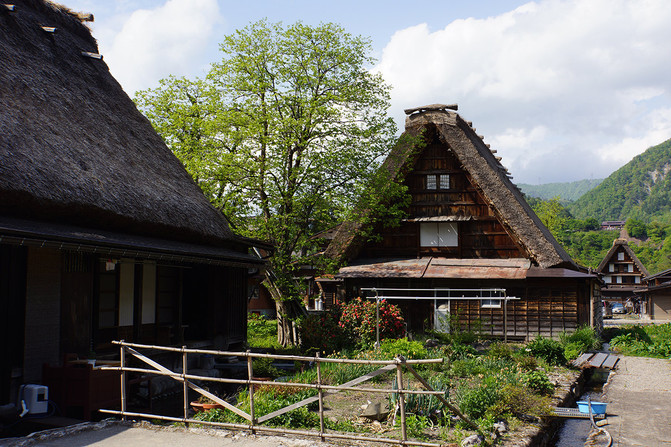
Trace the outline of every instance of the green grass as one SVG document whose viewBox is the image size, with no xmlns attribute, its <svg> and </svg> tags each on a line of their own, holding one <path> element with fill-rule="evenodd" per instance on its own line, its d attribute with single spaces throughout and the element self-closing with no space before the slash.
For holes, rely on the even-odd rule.
<svg viewBox="0 0 671 447">
<path fill-rule="evenodd" d="M 610 329 L 606 332 L 606 336 L 610 339 L 610 345 L 616 351 L 625 355 L 659 358 L 671 358 L 671 323 L 667 323 L 660 325 L 628 325 L 617 328 Z"/>
<path fill-rule="evenodd" d="M 249 348 L 281 349 L 282 347 L 277 341 L 277 320 L 268 320 L 262 317 L 250 314 L 248 318 L 247 335 L 247 341 Z"/>
</svg>

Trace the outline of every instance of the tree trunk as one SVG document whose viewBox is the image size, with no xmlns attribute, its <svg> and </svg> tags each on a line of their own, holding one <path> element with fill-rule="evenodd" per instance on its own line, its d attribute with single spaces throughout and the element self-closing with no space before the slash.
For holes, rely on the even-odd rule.
<svg viewBox="0 0 671 447">
<path fill-rule="evenodd" d="M 283 295 L 279 289 L 266 273 L 266 278 L 263 283 L 266 288 L 270 292 L 271 296 L 275 302 L 278 324 L 278 332 L 277 336 L 278 343 L 283 346 L 300 345 L 300 331 L 296 323 L 296 319 L 301 316 L 307 315 L 307 312 L 300 302 L 293 300 L 287 300 L 283 299 Z"/>
</svg>

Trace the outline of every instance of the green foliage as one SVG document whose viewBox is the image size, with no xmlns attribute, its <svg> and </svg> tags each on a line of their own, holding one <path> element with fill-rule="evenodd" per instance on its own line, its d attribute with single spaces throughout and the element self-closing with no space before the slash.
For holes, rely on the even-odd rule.
<svg viewBox="0 0 671 447">
<path fill-rule="evenodd" d="M 139 92 L 135 101 L 215 206 L 223 212 L 239 233 L 271 242 L 275 249 L 270 259 L 280 299 L 294 303 L 293 311 L 300 300 L 301 287 L 294 279 L 300 256 L 313 254 L 316 242 L 309 237 L 343 220 L 363 191 L 373 182 L 376 203 L 387 202 L 391 217 L 399 217 L 393 204 L 405 200 L 405 191 L 386 177 L 377 167 L 394 143 L 396 127 L 393 120 L 387 116 L 391 91 L 380 75 L 368 70 L 375 63 L 369 39 L 351 35 L 338 25 L 330 23 L 313 26 L 297 23 L 286 27 L 263 20 L 252 24 L 225 37 L 220 46 L 222 61 L 212 65 L 205 79 L 190 80 L 172 77 L 161 81 L 157 88 Z M 296 316 L 287 310 L 287 318 L 282 319 L 283 326 Z"/>
<path fill-rule="evenodd" d="M 339 324 L 351 338 L 353 343 L 363 345 L 369 345 L 376 341 L 377 333 L 377 313 L 376 302 L 372 300 L 365 300 L 359 297 L 342 306 L 342 313 Z M 404 331 L 404 321 L 398 306 L 389 303 L 385 300 L 381 300 L 379 304 L 379 312 L 380 340 L 388 338 L 398 338 L 402 336 Z"/>
<path fill-rule="evenodd" d="M 501 387 L 494 377 L 490 376 L 485 378 L 481 383 L 476 386 L 468 386 L 461 389 L 457 394 L 458 404 L 461 411 L 471 418 L 478 419 L 485 416 L 488 409 L 495 406 L 501 395 Z"/>
<path fill-rule="evenodd" d="M 661 325 L 639 326 L 626 326 L 613 331 L 609 334 L 612 338 L 610 340 L 610 344 L 613 349 L 626 355 L 651 357 L 658 358 L 667 358 L 671 357 L 671 323 L 666 323 Z"/>
<path fill-rule="evenodd" d="M 276 368 L 273 364 L 274 359 L 270 358 L 255 358 L 252 363 L 253 371 L 255 377 L 268 377 L 274 379 L 281 376 L 282 372 Z"/>
<path fill-rule="evenodd" d="M 564 349 L 560 341 L 546 338 L 539 336 L 527 344 L 527 348 L 531 354 L 546 361 L 548 364 L 558 366 L 566 363 L 566 359 L 564 355 Z"/>
<path fill-rule="evenodd" d="M 502 417 L 515 416 L 526 416 L 541 417 L 550 415 L 552 412 L 550 398 L 546 396 L 530 393 L 528 387 L 507 383 L 502 388 L 499 394 L 500 398 L 487 412 L 493 415 Z"/>
<path fill-rule="evenodd" d="M 630 236 L 635 238 L 642 239 L 647 239 L 647 227 L 645 222 L 635 219 L 631 218 L 626 221 L 625 228 Z"/>
<path fill-rule="evenodd" d="M 282 347 L 277 343 L 277 320 L 269 320 L 262 316 L 252 314 L 248 314 L 247 331 L 247 343 L 249 347 L 268 348 L 278 348 Z"/>
<path fill-rule="evenodd" d="M 551 394 L 554 390 L 554 385 L 550 381 L 547 375 L 544 371 L 539 370 L 535 370 L 526 372 L 521 375 L 521 381 L 525 386 L 538 392 L 541 394 Z"/>
<path fill-rule="evenodd" d="M 599 349 L 601 346 L 601 341 L 593 328 L 586 325 L 579 327 L 575 332 L 564 332 L 560 334 L 560 341 L 564 348 L 564 355 L 567 360 L 573 360 L 582 354 L 591 350 Z"/>
<path fill-rule="evenodd" d="M 334 306 L 326 311 L 314 314 L 309 314 L 305 317 L 299 320 L 299 326 L 301 333 L 302 347 L 305 349 L 313 348 L 328 354 L 339 351 L 347 347 L 351 346 L 351 338 L 347 336 L 345 331 L 339 324 L 341 314 L 341 310 L 338 306 Z"/>
<path fill-rule="evenodd" d="M 494 358 L 505 359 L 512 359 L 514 354 L 514 350 L 509 344 L 501 342 L 495 342 L 490 345 L 487 355 Z"/>
<path fill-rule="evenodd" d="M 591 217 L 600 220 L 623 220 L 631 218 L 648 221 L 655 217 L 662 218 L 671 212 L 671 177 L 667 173 L 670 165 L 671 155 L 671 139 L 658 145 L 651 147 L 605 179 L 600 185 L 585 194 L 569 206 L 572 213 L 579 218 Z"/>
<path fill-rule="evenodd" d="M 525 195 L 546 200 L 558 197 L 562 203 L 572 202 L 578 199 L 584 194 L 598 186 L 604 179 L 585 179 L 580 181 L 557 183 L 551 183 L 535 185 L 527 184 L 517 184 Z"/>
<path fill-rule="evenodd" d="M 412 414 L 406 414 L 406 432 L 410 438 L 419 439 L 426 439 L 425 431 L 429 426 L 429 419 L 424 416 Z M 395 422 L 395 427 L 400 428 L 401 422 L 399 417 Z"/>
<path fill-rule="evenodd" d="M 380 346 L 380 350 L 384 358 L 393 359 L 396 355 L 400 355 L 408 359 L 424 359 L 428 357 L 428 352 L 422 343 L 417 341 L 410 341 L 405 338 L 401 338 L 399 339 L 390 339 L 382 340 Z"/>
</svg>

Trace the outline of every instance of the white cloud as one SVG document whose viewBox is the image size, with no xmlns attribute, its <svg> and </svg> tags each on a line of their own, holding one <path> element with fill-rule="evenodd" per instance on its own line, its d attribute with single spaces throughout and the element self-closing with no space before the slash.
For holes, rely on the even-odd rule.
<svg viewBox="0 0 671 447">
<path fill-rule="evenodd" d="M 139 9 L 126 16 L 117 16 L 107 24 L 108 28 L 103 24 L 102 29 L 95 29 L 98 35 L 111 37 L 101 41 L 101 51 L 113 74 L 131 96 L 135 91 L 157 86 L 157 80 L 172 75 L 183 76 L 203 75 L 193 72 L 203 66 L 202 59 L 206 52 L 206 48 L 217 41 L 212 35 L 222 19 L 216 0 L 170 0 L 152 9 Z M 118 25 L 119 17 L 124 17 L 120 31 L 110 28 Z"/>
<path fill-rule="evenodd" d="M 436 102 L 459 103 L 462 115 L 473 123 L 499 153 L 519 182 L 576 180 L 582 175 L 605 176 L 640 152 L 671 137 L 671 118 L 667 110 L 671 108 L 671 57 L 671 11 L 666 0 L 545 0 L 526 4 L 510 12 L 491 18 L 457 20 L 434 32 L 424 23 L 396 32 L 384 49 L 377 68 L 392 86 L 392 114 L 401 109 Z"/>
</svg>

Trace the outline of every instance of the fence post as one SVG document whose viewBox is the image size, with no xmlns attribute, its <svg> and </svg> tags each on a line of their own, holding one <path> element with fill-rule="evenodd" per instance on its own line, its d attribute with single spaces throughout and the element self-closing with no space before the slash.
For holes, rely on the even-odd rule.
<svg viewBox="0 0 671 447">
<path fill-rule="evenodd" d="M 405 360 L 401 355 L 397 355 L 396 359 L 397 375 L 397 381 L 399 396 L 399 400 L 401 419 L 401 427 L 402 439 L 404 442 L 407 441 L 406 419 L 403 386 L 403 377 L 402 366 Z"/>
<path fill-rule="evenodd" d="M 318 351 L 315 356 L 317 371 L 317 379 L 319 402 L 319 407 L 320 429 L 320 438 L 323 443 L 325 440 L 324 433 L 325 429 L 324 424 L 323 398 L 322 382 L 321 373 L 321 368 L 320 355 Z"/>
<path fill-rule="evenodd" d="M 250 383 L 253 377 L 253 358 L 249 355 L 251 351 L 247 349 L 247 363 L 249 386 L 249 390 L 251 427 L 252 434 L 255 434 L 254 426 L 256 425 L 256 420 L 254 408 L 254 384 Z"/>
<path fill-rule="evenodd" d="M 120 346 L 120 362 L 121 372 L 120 376 L 121 406 L 122 420 L 125 421 L 126 419 L 125 413 L 126 411 L 126 373 L 124 369 L 126 365 L 125 364 L 125 348 L 123 344 L 125 342 L 121 339 Z"/>
<path fill-rule="evenodd" d="M 184 419 L 188 419 L 189 404 L 188 393 L 188 383 L 186 378 L 188 365 L 188 354 L 186 350 L 187 346 L 182 346 L 182 369 L 183 373 L 182 377 L 183 381 L 183 393 L 184 415 Z"/>
</svg>

